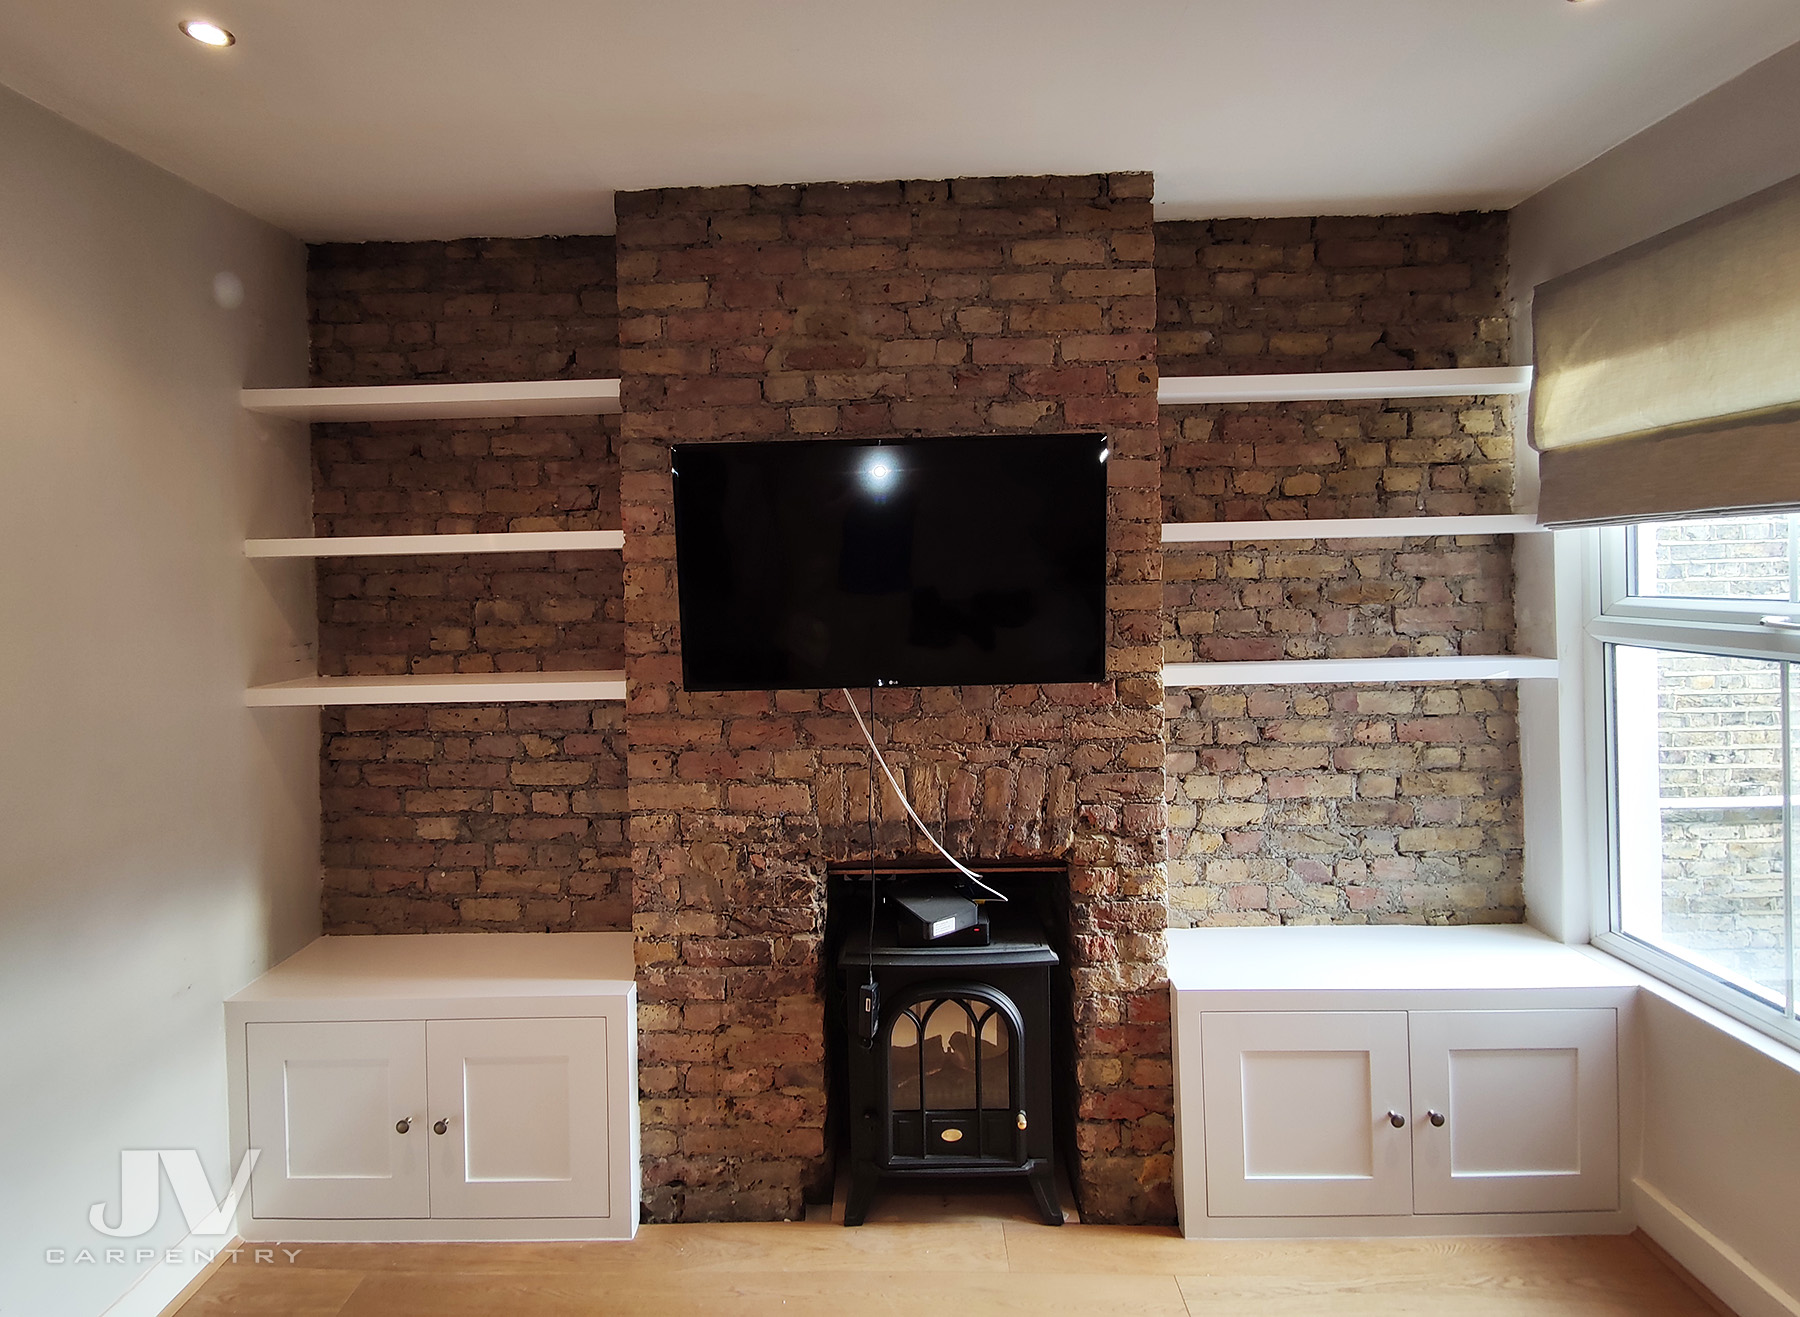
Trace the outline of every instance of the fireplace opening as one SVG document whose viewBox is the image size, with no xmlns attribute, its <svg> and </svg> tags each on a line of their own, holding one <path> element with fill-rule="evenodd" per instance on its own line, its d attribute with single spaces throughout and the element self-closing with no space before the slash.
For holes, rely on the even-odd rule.
<svg viewBox="0 0 1800 1317">
<path fill-rule="evenodd" d="M 827 893 L 828 1047 L 832 1073 L 829 1128 L 838 1157 L 847 1158 L 849 1187 L 844 1224 L 860 1225 L 884 1181 L 929 1180 L 946 1185 L 998 1176 L 1025 1181 L 1045 1222 L 1062 1223 L 1057 1177 L 1072 1117 L 1073 1074 L 1065 867 L 1049 863 L 982 865 L 983 876 L 1009 899 L 981 903 L 978 924 L 932 937 L 916 916 L 955 883 L 955 872 L 937 864 L 833 865 Z"/>
</svg>

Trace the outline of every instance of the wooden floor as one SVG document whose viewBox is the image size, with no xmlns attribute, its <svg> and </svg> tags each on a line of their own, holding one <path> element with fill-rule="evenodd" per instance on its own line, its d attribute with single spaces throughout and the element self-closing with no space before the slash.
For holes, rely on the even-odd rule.
<svg viewBox="0 0 1800 1317">
<path fill-rule="evenodd" d="M 880 1202 L 867 1225 L 853 1230 L 828 1223 L 646 1226 L 627 1244 L 299 1245 L 291 1262 L 280 1250 L 260 1264 L 249 1254 L 215 1272 L 178 1312 L 183 1317 L 273 1313 L 286 1317 L 575 1317 L 664 1317 L 799 1314 L 805 1317 L 863 1317 L 864 1313 L 970 1317 L 980 1314 L 1123 1314 L 1152 1317 L 1429 1314 L 1433 1317 L 1712 1317 L 1714 1310 L 1634 1237 L 1237 1243 L 1185 1241 L 1172 1229 L 1036 1224 L 1022 1208 L 978 1215 Z"/>
</svg>

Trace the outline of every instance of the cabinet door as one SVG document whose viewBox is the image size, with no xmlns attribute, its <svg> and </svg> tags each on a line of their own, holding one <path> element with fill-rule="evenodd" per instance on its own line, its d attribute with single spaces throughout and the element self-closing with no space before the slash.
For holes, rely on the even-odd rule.
<svg viewBox="0 0 1800 1317">
<path fill-rule="evenodd" d="M 1415 1211 L 1425 1213 L 1609 1210 L 1618 1205 L 1618 1096 L 1615 1012 L 1609 1008 L 1525 1011 L 1426 1011 L 1410 1015 L 1414 1104 Z"/>
<path fill-rule="evenodd" d="M 1408 1105 L 1407 1022 L 1405 1012 L 1243 1013 L 1204 1013 L 1202 1039 L 1208 1210 L 1214 1216 L 1403 1215 L 1411 1210 L 1410 1141 L 1403 1126 Z"/>
<path fill-rule="evenodd" d="M 610 1215 L 606 1020 L 599 1018 L 430 1021 L 427 1026 L 431 1144 L 431 1210 L 434 1217 L 602 1217 Z"/>
<path fill-rule="evenodd" d="M 259 1218 L 421 1218 L 428 1215 L 425 1028 L 416 1022 L 251 1023 L 246 1025 L 247 1101 L 250 1146 L 261 1150 L 251 1183 L 252 1214 Z"/>
</svg>

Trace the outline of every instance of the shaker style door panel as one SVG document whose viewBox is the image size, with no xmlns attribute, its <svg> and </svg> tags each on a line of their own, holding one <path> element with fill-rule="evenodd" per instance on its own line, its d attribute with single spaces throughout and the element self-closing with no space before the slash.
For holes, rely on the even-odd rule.
<svg viewBox="0 0 1800 1317">
<path fill-rule="evenodd" d="M 1415 1212 L 1454 1213 L 1610 1210 L 1618 1206 L 1618 1098 L 1616 1014 L 1611 1008 L 1507 1011 L 1424 1011 L 1411 1013 Z"/>
<path fill-rule="evenodd" d="M 1397 1012 L 1205 1013 L 1202 1031 L 1208 1211 L 1216 1216 L 1390 1215 L 1411 1212 L 1410 1141 L 1404 1126 L 1409 1105 L 1407 1016 Z"/>
<path fill-rule="evenodd" d="M 432 1216 L 477 1218 L 600 1217 L 610 1215 L 606 1018 L 435 1020 L 426 1023 L 431 1110 L 428 1123 Z"/>
<path fill-rule="evenodd" d="M 428 1215 L 425 1029 L 421 1022 L 248 1023 L 246 1027 L 248 1146 L 261 1151 L 251 1179 L 252 1215 L 261 1218 L 420 1218 Z"/>
</svg>

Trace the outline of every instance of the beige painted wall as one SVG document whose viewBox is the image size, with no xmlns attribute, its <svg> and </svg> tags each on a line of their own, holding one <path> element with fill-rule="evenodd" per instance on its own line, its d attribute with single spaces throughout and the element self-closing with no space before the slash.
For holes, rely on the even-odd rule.
<svg viewBox="0 0 1800 1317">
<path fill-rule="evenodd" d="M 1800 1220 L 1800 1056 L 1776 1044 L 1745 1043 L 1713 1012 L 1693 1012 L 1656 993 L 1645 992 L 1639 1010 L 1645 1082 L 1644 1129 L 1640 1180 L 1763 1276 L 1765 1284 L 1727 1276 L 1707 1254 L 1716 1250 L 1681 1223 L 1662 1222 L 1646 1204 L 1640 1224 L 1704 1279 L 1744 1317 L 1781 1313 L 1780 1298 L 1767 1294 L 1767 1282 L 1784 1295 L 1792 1311 L 1800 1311 L 1800 1250 L 1795 1243 L 1795 1229 Z"/>
<path fill-rule="evenodd" d="M 159 1224 L 143 1239 L 108 1239 L 88 1227 L 89 1204 L 118 1204 L 121 1149 L 197 1148 L 217 1188 L 228 1180 L 222 998 L 318 932 L 317 717 L 309 711 L 248 711 L 241 692 L 263 654 L 286 655 L 312 603 L 306 571 L 253 569 L 240 552 L 246 531 L 305 533 L 308 490 L 303 431 L 259 432 L 236 404 L 241 385 L 305 382 L 304 248 L 291 238 L 0 89 L 0 788 L 0 1314 L 97 1314 L 134 1283 L 144 1264 L 47 1265 L 46 1248 L 172 1247 L 187 1231 L 167 1189 Z M 222 271 L 242 280 L 242 306 L 221 307 L 213 284 Z"/>
<path fill-rule="evenodd" d="M 1800 1186 L 1800 1056 L 1778 1044 L 1751 1044 L 1711 1011 L 1687 1009 L 1648 993 L 1642 1010 L 1645 1120 L 1640 1169 L 1642 1225 L 1747 1316 L 1800 1310 L 1800 1253 L 1793 1236 Z M 1512 295 L 1520 318 L 1519 352 L 1529 354 L 1529 299 L 1536 284 L 1800 173 L 1800 47 L 1794 45 L 1522 203 L 1512 213 Z M 1566 929 L 1580 925 L 1595 856 L 1580 854 L 1587 839 L 1580 704 L 1586 697 L 1576 670 L 1562 682 L 1562 703 L 1546 698 L 1542 708 L 1522 708 L 1522 736 L 1542 747 L 1563 744 L 1560 764 L 1527 753 L 1527 778 L 1543 795 L 1535 820 L 1528 795 L 1528 899 L 1545 907 L 1547 924 Z M 1552 565 L 1541 542 L 1519 562 L 1522 622 L 1548 610 L 1550 576 L 1558 575 L 1565 611 L 1584 582 L 1570 564 Z M 1529 853 L 1534 837 L 1575 860 L 1532 890 Z M 1535 468 L 1521 460 L 1519 505 L 1535 505 Z M 1744 1266 L 1761 1272 L 1785 1298 L 1750 1282 Z M 1567 635 L 1563 653 L 1586 659 L 1579 636 Z M 1688 1220 L 1657 1208 L 1658 1196 Z M 1560 534 L 1555 553 L 1568 556 Z"/>
</svg>

